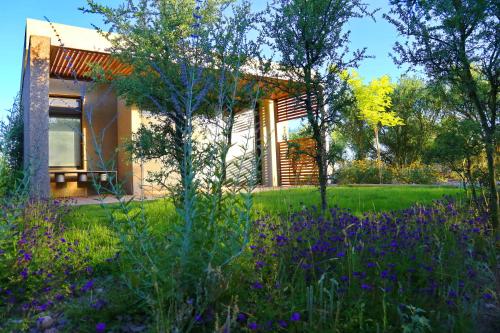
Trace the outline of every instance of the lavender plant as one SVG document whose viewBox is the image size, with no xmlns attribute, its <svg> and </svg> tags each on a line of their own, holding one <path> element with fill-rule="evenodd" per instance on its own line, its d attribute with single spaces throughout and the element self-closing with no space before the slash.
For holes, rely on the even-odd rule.
<svg viewBox="0 0 500 333">
<path fill-rule="evenodd" d="M 247 278 L 248 291 L 242 298 L 251 298 L 241 310 L 252 319 L 249 323 L 263 331 L 289 328 L 295 331 L 322 332 L 326 330 L 353 331 L 429 331 L 431 327 L 438 330 L 471 331 L 483 310 L 489 306 L 498 307 L 497 295 L 493 291 L 497 282 L 490 267 L 496 267 L 495 236 L 488 222 L 488 214 L 464 206 L 450 198 L 445 198 L 428 207 L 413 207 L 405 210 L 358 217 L 343 209 L 331 208 L 326 218 L 311 207 L 296 213 L 286 220 L 263 217 L 255 222 L 255 233 L 251 247 L 254 270 L 252 278 Z"/>
<path fill-rule="evenodd" d="M 31 327 L 35 327 L 36 320 L 48 320 L 46 314 L 61 306 L 68 298 L 77 297 L 91 288 L 90 284 L 93 270 L 89 265 L 86 252 L 79 244 L 78 240 L 65 239 L 65 228 L 63 222 L 70 211 L 70 207 L 67 202 L 54 200 L 33 200 L 29 198 L 28 191 L 29 185 L 26 177 L 11 194 L 1 197 L 0 206 L 2 214 L 0 218 L 0 306 L 1 330 L 26 330 Z M 50 324 L 46 324 L 47 329 L 53 326 L 54 319 L 50 317 Z"/>
</svg>

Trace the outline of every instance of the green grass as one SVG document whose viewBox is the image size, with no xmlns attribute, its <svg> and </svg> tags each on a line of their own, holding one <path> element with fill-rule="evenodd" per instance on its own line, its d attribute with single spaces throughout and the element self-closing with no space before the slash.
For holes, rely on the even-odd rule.
<svg viewBox="0 0 500 333">
<path fill-rule="evenodd" d="M 411 206 L 414 204 L 428 204 L 444 195 L 458 195 L 463 192 L 459 189 L 452 187 L 420 186 L 341 186 L 337 187 L 329 187 L 327 192 L 328 200 L 330 206 L 336 205 L 342 208 L 350 209 L 354 214 L 359 215 L 365 212 L 376 212 L 403 209 Z M 255 209 L 259 211 L 263 211 L 267 213 L 287 213 L 296 209 L 302 205 L 318 205 L 320 201 L 319 191 L 315 188 L 309 187 L 292 189 L 263 192 L 255 194 Z"/>
<path fill-rule="evenodd" d="M 328 187 L 328 204 L 350 209 L 355 215 L 360 215 L 365 212 L 377 212 L 401 209 L 409 207 L 414 204 L 426 204 L 445 195 L 461 195 L 461 189 L 448 187 L 414 186 L 354 186 Z M 89 249 L 93 263 L 97 263 L 113 256 L 116 251 L 115 247 L 117 240 L 110 226 L 106 211 L 98 205 L 89 205 L 76 208 L 68 220 L 68 231 L 66 235 L 67 239 L 78 239 L 81 244 Z M 254 211 L 266 214 L 286 214 L 298 210 L 304 205 L 310 206 L 319 204 L 319 192 L 314 186 L 290 189 L 262 192 L 256 193 L 254 199 Z M 175 210 L 171 202 L 167 199 L 144 202 L 145 210 L 154 232 L 163 234 L 168 233 L 169 224 L 176 216 Z M 133 204 L 139 206 L 138 202 Z M 109 207 L 113 207 L 113 203 Z"/>
</svg>

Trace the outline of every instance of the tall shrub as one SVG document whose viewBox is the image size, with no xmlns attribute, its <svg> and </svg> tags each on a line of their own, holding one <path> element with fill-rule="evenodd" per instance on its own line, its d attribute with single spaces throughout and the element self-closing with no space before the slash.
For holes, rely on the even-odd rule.
<svg viewBox="0 0 500 333">
<path fill-rule="evenodd" d="M 153 232 L 142 201 L 139 213 L 135 213 L 134 205 L 125 199 L 122 187 L 110 178 L 106 186 L 93 182 L 100 194 L 113 194 L 119 201 L 119 206 L 105 208 L 108 216 L 120 237 L 122 252 L 120 260 L 124 280 L 134 298 L 150 309 L 153 324 L 152 329 L 159 332 L 200 330 L 205 325 L 218 325 L 213 320 L 214 311 L 221 310 L 217 302 L 229 273 L 228 267 L 242 252 L 247 242 L 252 202 L 251 192 L 256 183 L 256 160 L 250 147 L 253 139 L 253 128 L 249 127 L 246 139 L 237 146 L 231 140 L 232 127 L 238 110 L 254 110 L 259 91 L 252 79 L 245 75 L 243 68 L 249 69 L 250 58 L 259 49 L 246 37 L 255 20 L 248 2 L 229 8 L 226 1 L 129 1 L 115 9 L 89 0 L 86 12 L 100 13 L 118 34 L 103 34 L 112 43 L 111 56 L 133 68 L 132 75 L 116 76 L 103 72 L 102 68 L 94 67 L 93 76 L 96 81 L 109 84 L 119 96 L 149 112 L 154 124 L 142 126 L 131 145 L 135 149 L 133 157 L 141 161 L 154 160 L 162 162 L 162 170 L 154 176 L 158 182 L 164 184 L 176 208 L 176 215 L 166 217 L 165 228 L 168 232 L 168 237 Z M 107 162 L 102 155 L 98 140 L 94 138 L 94 148 L 99 155 L 96 162 L 105 168 Z M 229 149 L 238 150 L 241 157 L 228 162 L 227 157 Z M 85 117 L 92 119 L 93 105 L 87 105 Z M 91 128 L 88 135 L 99 138 L 99 133 Z M 223 309 L 230 319 L 231 309 Z M 229 167 L 236 171 L 228 176 Z"/>
</svg>

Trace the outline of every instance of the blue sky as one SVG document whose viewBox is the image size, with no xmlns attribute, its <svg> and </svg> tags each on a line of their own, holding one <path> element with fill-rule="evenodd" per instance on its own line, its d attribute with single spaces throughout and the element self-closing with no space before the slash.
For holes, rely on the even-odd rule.
<svg viewBox="0 0 500 333">
<path fill-rule="evenodd" d="M 9 0 L 2 4 L 3 14 L 0 23 L 0 45 L 4 46 L 0 54 L 0 118 L 4 116 L 6 111 L 11 105 L 14 97 L 19 90 L 21 70 L 21 62 L 24 43 L 25 22 L 26 18 L 43 19 L 45 15 L 54 22 L 90 28 L 92 24 L 102 25 L 102 21 L 99 16 L 90 15 L 81 13 L 78 8 L 86 4 L 86 0 Z M 382 8 L 376 16 L 376 23 L 367 18 L 353 20 L 349 25 L 351 32 L 351 49 L 367 47 L 369 55 L 374 55 L 375 59 L 367 59 L 360 65 L 359 72 L 366 81 L 388 73 L 395 81 L 402 72 L 392 61 L 388 55 L 397 37 L 397 32 L 389 23 L 382 19 L 381 14 L 388 11 L 387 0 L 367 0 L 373 8 Z M 253 0 L 255 9 L 262 9 L 267 0 Z M 123 0 L 101 0 L 101 2 L 111 5 L 121 3 Z"/>
</svg>

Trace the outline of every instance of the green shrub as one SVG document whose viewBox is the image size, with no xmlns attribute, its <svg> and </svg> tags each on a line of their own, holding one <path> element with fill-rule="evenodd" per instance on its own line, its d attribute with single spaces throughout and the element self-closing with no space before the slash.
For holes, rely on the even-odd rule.
<svg viewBox="0 0 500 333">
<path fill-rule="evenodd" d="M 397 183 L 414 184 L 431 184 L 435 183 L 440 179 L 439 174 L 437 170 L 431 166 L 416 163 L 405 167 L 395 170 L 396 174 Z"/>
<path fill-rule="evenodd" d="M 433 166 L 415 163 L 401 168 L 393 167 L 383 164 L 382 167 L 382 183 L 387 184 L 395 183 L 404 184 L 431 184 L 435 183 L 441 178 L 437 169 Z M 379 184 L 379 180 L 378 167 L 376 161 L 364 160 L 355 160 L 341 167 L 336 173 L 334 178 L 337 183 L 342 184 Z"/>
<path fill-rule="evenodd" d="M 19 95 L 14 100 L 13 104 L 7 115 L 6 119 L 0 122 L 0 155 L 9 169 L 14 170 L 21 170 L 23 166 L 23 112 Z M 15 175 L 19 177 L 19 174 Z"/>
<path fill-rule="evenodd" d="M 375 161 L 365 160 L 356 160 L 342 167 L 336 174 L 336 181 L 340 184 L 376 184 L 380 183 L 379 176 L 379 172 L 377 164 Z M 389 184 L 393 182 L 394 178 L 393 170 L 384 165 L 382 167 L 382 183 Z"/>
</svg>

